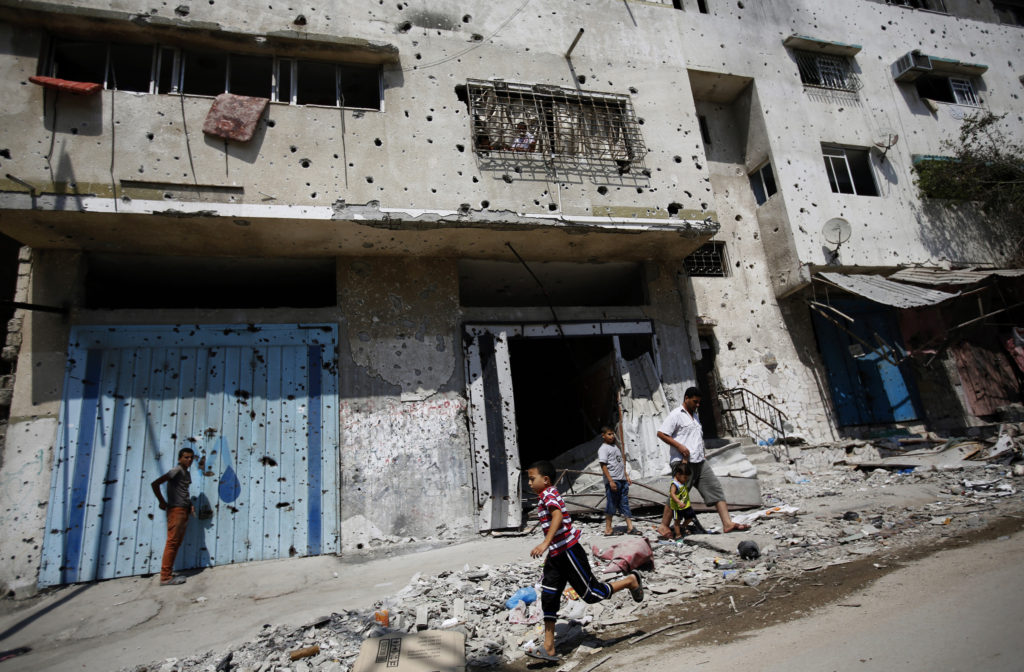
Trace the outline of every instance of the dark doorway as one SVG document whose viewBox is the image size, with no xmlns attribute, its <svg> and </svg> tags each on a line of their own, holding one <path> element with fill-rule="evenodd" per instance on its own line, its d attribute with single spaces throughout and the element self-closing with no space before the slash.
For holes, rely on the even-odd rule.
<svg viewBox="0 0 1024 672">
<path fill-rule="evenodd" d="M 578 445 L 594 438 L 604 424 L 616 424 L 618 417 L 615 353 L 612 336 L 561 338 L 522 338 L 509 341 L 518 441 L 523 468 L 540 459 L 552 459 Z"/>
<path fill-rule="evenodd" d="M 715 363 L 717 344 L 713 335 L 701 333 L 699 339 L 701 348 L 702 358 L 694 363 L 695 367 L 696 384 L 702 393 L 701 404 L 698 411 L 699 418 L 703 429 L 704 438 L 719 438 L 719 429 L 722 425 L 718 400 L 718 392 L 719 386 Z"/>
</svg>

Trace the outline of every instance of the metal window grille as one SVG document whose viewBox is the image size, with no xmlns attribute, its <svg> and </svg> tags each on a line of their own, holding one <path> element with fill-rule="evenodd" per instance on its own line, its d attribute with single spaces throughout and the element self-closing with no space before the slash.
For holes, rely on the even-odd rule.
<svg viewBox="0 0 1024 672">
<path fill-rule="evenodd" d="M 696 250 L 684 259 L 684 264 L 687 272 L 690 276 L 713 277 L 727 277 L 727 262 L 725 252 L 725 241 L 710 241 Z"/>
<path fill-rule="evenodd" d="M 519 84 L 499 81 L 467 80 L 467 100 L 473 127 L 473 147 L 478 154 L 528 160 L 585 160 L 618 166 L 620 173 L 641 164 L 647 152 L 629 96 L 576 90 L 552 86 Z"/>
<path fill-rule="evenodd" d="M 954 99 L 958 104 L 972 106 L 980 106 L 980 101 L 971 82 L 965 79 L 949 78 L 950 87 L 953 93 Z"/>
<path fill-rule="evenodd" d="M 852 92 L 858 91 L 862 85 L 859 79 L 852 71 L 848 58 L 834 55 L 809 53 L 797 50 L 796 57 L 802 83 L 807 86 Z"/>
</svg>

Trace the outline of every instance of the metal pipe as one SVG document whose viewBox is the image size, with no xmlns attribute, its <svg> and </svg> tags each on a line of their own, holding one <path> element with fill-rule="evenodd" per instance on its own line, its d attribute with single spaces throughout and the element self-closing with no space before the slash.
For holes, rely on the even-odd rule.
<svg viewBox="0 0 1024 672">
<path fill-rule="evenodd" d="M 565 58 L 569 59 L 571 56 L 571 54 L 584 33 L 584 28 L 580 28 L 575 38 L 571 44 L 569 48 L 565 54 Z"/>
</svg>

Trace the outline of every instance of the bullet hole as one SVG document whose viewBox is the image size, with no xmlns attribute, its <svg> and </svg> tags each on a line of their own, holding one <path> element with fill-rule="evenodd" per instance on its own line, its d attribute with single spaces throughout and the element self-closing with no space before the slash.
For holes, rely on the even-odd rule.
<svg viewBox="0 0 1024 672">
<path fill-rule="evenodd" d="M 734 350 L 735 348 L 734 342 L 730 341 L 727 344 L 728 351 L 729 350 Z"/>
<path fill-rule="evenodd" d="M 70 133 L 73 135 L 77 135 L 78 133 L 78 129 L 74 127 L 73 126 L 70 130 Z"/>
<path fill-rule="evenodd" d="M 382 146 L 382 140 L 379 138 L 375 138 L 374 141 L 375 146 L 379 147 Z"/>
<path fill-rule="evenodd" d="M 485 209 L 489 208 L 490 204 L 488 200 L 482 200 L 480 204 L 481 208 Z"/>
<path fill-rule="evenodd" d="M 474 33 L 471 36 L 471 41 L 477 42 L 481 42 L 484 39 L 482 34 Z"/>
<path fill-rule="evenodd" d="M 636 87 L 632 87 L 632 86 L 628 88 L 629 92 L 634 95 L 638 93 L 638 89 Z"/>
<path fill-rule="evenodd" d="M 268 120 L 267 122 L 267 126 L 271 128 L 275 127 L 276 126 L 276 122 L 273 120 Z"/>
<path fill-rule="evenodd" d="M 674 162 L 679 163 L 683 162 L 681 156 L 677 155 L 673 157 Z"/>
<path fill-rule="evenodd" d="M 7 159 L 11 159 L 11 155 L 10 150 L 5 148 L 5 149 L 0 150 L 0 157 L 6 158 Z"/>
<path fill-rule="evenodd" d="M 432 115 L 427 115 L 426 117 L 426 121 L 431 122 L 433 119 Z"/>
<path fill-rule="evenodd" d="M 506 173 L 502 175 L 502 180 L 508 184 L 510 184 L 513 182 L 513 178 L 508 174 Z"/>
<path fill-rule="evenodd" d="M 269 467 L 277 466 L 277 462 L 272 458 L 268 456 L 264 456 L 258 461 L 265 466 L 271 466 Z"/>
<path fill-rule="evenodd" d="M 462 18 L 462 22 L 464 23 L 468 23 L 472 20 L 472 16 L 469 14 L 464 14 Z"/>
<path fill-rule="evenodd" d="M 317 198 L 317 192 L 312 192 L 310 195 L 311 198 L 313 199 Z"/>
<path fill-rule="evenodd" d="M 408 110 L 405 110 L 404 113 L 404 115 L 407 119 L 410 116 Z"/>
<path fill-rule="evenodd" d="M 737 222 L 742 220 L 742 216 L 738 214 L 734 218 Z"/>
<path fill-rule="evenodd" d="M 366 181 L 368 184 L 372 184 L 374 182 L 374 178 L 371 176 L 366 176 Z"/>
<path fill-rule="evenodd" d="M 586 81 L 586 76 L 584 75 L 579 75 L 578 77 L 577 75 L 577 80 L 580 84 L 584 84 Z"/>
<path fill-rule="evenodd" d="M 307 20 L 305 16 L 300 13 L 293 21 L 293 25 L 303 26 L 307 25 Z"/>
<path fill-rule="evenodd" d="M 742 1 L 738 1 L 737 4 L 737 5 L 739 9 L 743 9 L 744 8 L 744 4 Z"/>
<path fill-rule="evenodd" d="M 475 176 L 472 177 L 472 181 L 473 183 L 477 183 L 479 182 L 479 178 Z"/>
<path fill-rule="evenodd" d="M 363 543 L 357 543 L 356 546 L 357 549 L 360 550 L 363 548 Z"/>
<path fill-rule="evenodd" d="M 174 10 L 175 14 L 182 17 L 189 15 L 190 11 L 190 7 L 187 5 L 179 5 Z"/>
<path fill-rule="evenodd" d="M 238 513 L 239 509 L 233 506 L 227 506 L 227 507 L 230 513 L 234 514 Z"/>
<path fill-rule="evenodd" d="M 297 146 L 293 145 L 291 145 L 290 148 L 290 152 L 293 153 L 297 152 Z"/>
<path fill-rule="evenodd" d="M 639 125 L 644 125 L 645 123 L 645 119 L 641 117 L 637 119 L 637 121 Z"/>
<path fill-rule="evenodd" d="M 294 546 L 290 546 L 289 549 L 289 557 L 294 557 L 298 554 L 297 551 Z"/>
<path fill-rule="evenodd" d="M 415 60 L 421 60 L 422 58 L 422 54 L 416 52 L 414 56 Z"/>
<path fill-rule="evenodd" d="M 557 210 L 558 208 L 557 204 L 553 203 L 549 203 L 548 206 L 548 210 L 553 212 Z"/>
<path fill-rule="evenodd" d="M 398 33 L 407 33 L 412 27 L 412 23 L 408 21 L 401 23 L 397 28 Z"/>
<path fill-rule="evenodd" d="M 642 194 L 643 192 L 643 188 L 641 187 L 637 187 L 636 190 L 638 194 Z"/>
<path fill-rule="evenodd" d="M 309 168 L 311 164 L 311 162 L 308 158 L 304 158 L 299 161 L 301 167 L 305 168 Z"/>
<path fill-rule="evenodd" d="M 677 217 L 683 205 L 673 202 L 668 205 L 667 209 L 668 213 L 671 217 Z"/>
<path fill-rule="evenodd" d="M 154 516 L 151 512 L 150 514 L 147 514 L 147 516 L 150 520 L 154 520 Z"/>
<path fill-rule="evenodd" d="M 599 194 L 603 195 L 607 195 L 608 190 L 606 186 L 599 186 L 597 190 Z"/>
<path fill-rule="evenodd" d="M 147 140 L 152 141 L 154 138 L 154 134 L 151 132 L 149 132 L 145 134 Z"/>
<path fill-rule="evenodd" d="M 292 504 L 289 502 L 280 502 L 276 504 L 276 508 L 284 508 L 289 506 Z"/>
<path fill-rule="evenodd" d="M 465 151 L 465 146 L 461 144 L 457 144 L 456 147 L 459 152 L 462 153 Z"/>
<path fill-rule="evenodd" d="M 435 188 L 431 188 L 431 193 L 437 193 L 437 189 Z"/>
</svg>

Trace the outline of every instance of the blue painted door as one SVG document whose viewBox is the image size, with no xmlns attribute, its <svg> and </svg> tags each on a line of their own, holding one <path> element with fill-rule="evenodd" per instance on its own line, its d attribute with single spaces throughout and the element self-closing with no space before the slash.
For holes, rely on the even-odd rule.
<svg viewBox="0 0 1024 672">
<path fill-rule="evenodd" d="M 259 560 L 337 552 L 340 540 L 336 340 L 336 327 L 328 325 L 183 325 L 171 326 L 76 327 L 72 329 L 39 582 L 42 586 L 159 572 L 167 523 L 149 484 L 176 464 L 180 448 L 191 447 L 196 453 L 190 489 L 197 515 L 191 518 L 175 567 L 191 568 Z"/>
<path fill-rule="evenodd" d="M 816 312 L 812 311 L 815 330 L 825 365 L 831 393 L 840 426 L 887 423 L 913 420 L 918 417 L 917 391 L 912 376 L 905 365 L 897 366 L 891 362 L 899 361 L 899 353 L 892 350 L 892 346 L 903 348 L 894 310 L 868 301 L 849 299 L 832 299 L 831 304 L 855 320 L 851 324 L 833 313 L 833 318 L 845 326 L 856 338 Z"/>
</svg>

